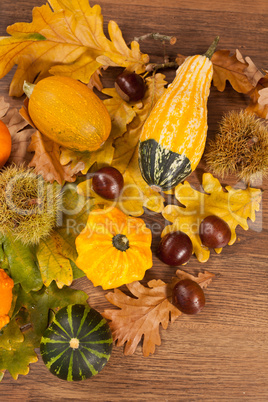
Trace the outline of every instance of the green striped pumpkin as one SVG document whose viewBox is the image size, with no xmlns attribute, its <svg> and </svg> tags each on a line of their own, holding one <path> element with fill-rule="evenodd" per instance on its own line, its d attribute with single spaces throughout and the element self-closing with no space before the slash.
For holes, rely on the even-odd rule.
<svg viewBox="0 0 268 402">
<path fill-rule="evenodd" d="M 69 305 L 59 310 L 54 317 L 52 323 L 45 331 L 41 339 L 40 350 L 43 361 L 50 372 L 61 379 L 69 381 L 80 381 L 91 377 L 99 373 L 107 363 L 111 355 L 113 338 L 108 323 L 99 312 L 88 306 L 77 304 Z"/>
</svg>

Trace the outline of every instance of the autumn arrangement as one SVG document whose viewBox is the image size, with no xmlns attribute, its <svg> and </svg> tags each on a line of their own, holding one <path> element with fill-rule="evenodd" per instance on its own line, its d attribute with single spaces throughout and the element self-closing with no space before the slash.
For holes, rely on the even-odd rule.
<svg viewBox="0 0 268 402">
<path fill-rule="evenodd" d="M 29 364 L 38 361 L 35 349 L 40 347 L 42 359 L 50 372 L 63 380 L 80 381 L 98 374 L 110 359 L 113 344 L 124 347 L 124 355 L 133 354 L 141 340 L 144 357 L 155 352 L 155 346 L 161 344 L 160 323 L 165 330 L 181 314 L 198 314 L 205 306 L 205 291 L 215 274 L 205 271 L 193 276 L 179 269 L 170 283 L 152 279 L 145 285 L 140 282 L 153 264 L 151 246 L 153 233 L 141 217 L 148 211 L 161 214 L 170 223 L 163 229 L 156 255 L 164 264 L 177 267 L 194 258 L 203 263 L 209 259 L 211 248 L 220 254 L 224 246 L 236 243 L 236 226 L 248 229 L 248 219 L 254 220 L 261 203 L 261 190 L 251 186 L 254 179 L 268 175 L 268 133 L 265 121 L 268 116 L 268 72 L 257 68 L 251 59 L 245 58 L 237 51 L 235 55 L 226 50 L 217 50 L 218 36 L 203 55 L 178 56 L 174 62 L 150 63 L 149 56 L 141 52 L 138 37 L 127 46 L 116 22 L 109 21 L 109 40 L 104 33 L 100 6 L 89 7 L 88 0 L 80 2 L 49 0 L 47 4 L 33 9 L 32 23 L 17 23 L 7 28 L 8 36 L 0 38 L 0 78 L 4 77 L 15 64 L 17 69 L 10 85 L 10 96 L 24 96 L 20 111 L 11 107 L 4 97 L 0 97 L 0 243 L 0 380 L 7 369 L 14 379 L 29 372 Z M 221 119 L 216 137 L 207 143 L 207 102 L 212 82 L 219 91 L 225 90 L 227 80 L 237 92 L 248 95 L 249 103 L 244 111 L 232 111 Z M 108 292 L 104 297 L 116 307 L 100 312 L 87 305 L 87 293 L 71 287 L 74 280 L 84 276 Z M 197 167 L 203 156 L 207 170 L 202 179 L 202 193 L 194 188 L 185 180 Z M 113 88 L 104 88 L 101 79 L 107 68 L 122 67 Z M 214 175 L 220 178 L 233 174 L 244 183 L 244 190 L 222 185 Z M 169 66 L 177 67 L 176 78 L 167 88 L 166 76 L 158 71 Z M 173 46 L 177 40 L 158 34 L 151 34 L 152 40 L 169 41 Z M 165 194 L 172 194 L 176 203 L 170 204 L 165 201 Z M 125 284 L 131 297 L 121 288 Z"/>
</svg>

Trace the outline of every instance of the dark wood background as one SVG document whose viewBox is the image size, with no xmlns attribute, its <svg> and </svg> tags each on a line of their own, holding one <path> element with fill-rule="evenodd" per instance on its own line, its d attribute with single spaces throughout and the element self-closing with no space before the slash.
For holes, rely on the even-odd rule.
<svg viewBox="0 0 268 402">
<path fill-rule="evenodd" d="M 20 376 L 16 382 L 7 372 L 0 386 L 0 400 L 4 402 L 20 400 L 31 401 L 147 401 L 151 400 L 168 401 L 268 401 L 268 295 L 267 232 L 268 212 L 267 183 L 257 183 L 264 190 L 262 207 L 254 224 L 250 222 L 250 231 L 237 230 L 239 240 L 231 247 L 227 246 L 219 256 L 213 252 L 209 261 L 201 265 L 194 256 L 184 268 L 189 273 L 196 274 L 200 271 L 208 270 L 218 275 L 206 292 L 207 304 L 202 313 L 196 316 L 183 316 L 166 330 L 161 330 L 162 344 L 156 348 L 155 354 L 144 359 L 140 345 L 134 355 L 125 358 L 122 347 L 115 347 L 110 361 L 101 373 L 92 379 L 79 383 L 69 383 L 59 380 L 49 373 L 41 360 L 31 366 L 28 376 Z M 102 6 L 105 30 L 110 19 L 117 21 L 127 42 L 133 38 L 150 32 L 157 32 L 177 36 L 177 43 L 172 47 L 167 45 L 167 53 L 174 56 L 178 53 L 187 55 L 204 52 L 217 34 L 221 36 L 218 49 L 240 50 L 244 56 L 250 56 L 259 68 L 268 69 L 268 0 L 243 1 L 185 0 L 134 0 L 127 2 L 120 0 L 103 0 L 98 3 Z M 208 105 L 209 138 L 215 135 L 220 118 L 227 110 L 244 108 L 248 101 L 247 97 L 237 93 L 229 85 L 222 94 L 212 87 Z M 0 36 L 6 34 L 6 26 L 19 21 L 31 22 L 31 9 L 46 2 L 41 0 L 1 0 L 0 17 Z M 90 304 L 100 311 L 109 306 L 100 290 L 94 289 L 87 279 L 81 279 L 75 285 L 88 292 Z M 168 282 L 175 273 L 175 269 L 164 265 L 154 256 L 154 266 L 146 275 L 145 280 L 160 278 Z M 158 42 L 146 41 L 141 46 L 143 51 L 150 54 L 152 60 L 160 60 L 164 50 Z M 8 89 L 14 70 L 0 81 L 0 96 L 4 95 L 12 105 L 20 106 L 22 99 L 8 99 Z M 205 167 L 202 163 L 188 181 L 198 186 Z M 108 73 L 107 82 L 112 83 L 116 74 L 114 70 Z M 235 178 L 229 176 L 221 184 L 235 184 Z M 154 251 L 161 236 L 155 236 L 153 242 Z M 174 76 L 174 71 L 166 71 L 169 82 Z M 160 222 L 160 215 L 150 219 Z"/>
</svg>

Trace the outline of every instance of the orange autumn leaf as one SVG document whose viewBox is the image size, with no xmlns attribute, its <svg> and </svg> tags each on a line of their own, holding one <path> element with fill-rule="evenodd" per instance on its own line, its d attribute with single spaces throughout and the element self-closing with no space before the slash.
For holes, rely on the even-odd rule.
<svg viewBox="0 0 268 402">
<path fill-rule="evenodd" d="M 248 63 L 244 63 L 237 59 L 237 55 L 230 56 L 230 50 L 217 50 L 213 55 L 211 59 L 213 66 L 213 83 L 219 91 L 224 91 L 226 84 L 227 79 L 232 86 L 237 92 L 246 94 L 252 90 L 253 86 L 246 74 L 245 71 L 248 67 Z"/>
<path fill-rule="evenodd" d="M 114 340 L 117 346 L 121 346 L 125 345 L 124 352 L 125 355 L 130 355 L 134 353 L 143 336 L 143 355 L 148 356 L 155 352 L 155 346 L 161 344 L 160 329 L 160 323 L 164 329 L 167 329 L 170 320 L 172 324 L 182 313 L 171 303 L 172 289 L 177 281 L 188 278 L 197 282 L 202 288 L 206 288 L 215 275 L 206 271 L 196 277 L 177 269 L 176 277 L 172 279 L 171 283 L 167 284 L 161 280 L 152 280 L 147 283 L 148 287 L 143 286 L 139 281 L 126 285 L 134 297 L 128 296 L 118 289 L 105 295 L 108 301 L 120 309 L 106 309 L 103 314 L 106 319 L 110 320 L 109 324 L 112 331 Z"/>
</svg>

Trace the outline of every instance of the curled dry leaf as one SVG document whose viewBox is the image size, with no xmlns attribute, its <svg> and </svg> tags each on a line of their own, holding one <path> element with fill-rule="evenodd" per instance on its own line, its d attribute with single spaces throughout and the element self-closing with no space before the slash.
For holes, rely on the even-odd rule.
<svg viewBox="0 0 268 402">
<path fill-rule="evenodd" d="M 261 78 L 265 76 L 264 75 L 258 68 L 251 59 L 250 57 L 246 57 L 244 58 L 241 53 L 237 48 L 236 51 L 236 58 L 241 62 L 248 65 L 244 71 L 245 74 L 254 87 L 255 87 Z"/>
<path fill-rule="evenodd" d="M 251 101 L 249 105 L 246 109 L 248 111 L 254 113 L 259 117 L 264 119 L 268 119 L 268 99 L 267 95 L 268 83 L 268 72 L 266 72 L 266 75 L 259 80 L 255 88 L 251 91 L 250 96 Z"/>
<path fill-rule="evenodd" d="M 167 329 L 170 320 L 172 324 L 182 313 L 171 303 L 172 289 L 176 282 L 183 279 L 189 278 L 199 283 L 201 287 L 205 288 L 212 280 L 214 274 L 207 272 L 201 273 L 196 277 L 177 269 L 176 278 L 172 279 L 171 283 L 167 284 L 161 280 L 152 280 L 147 283 L 148 287 L 143 286 L 140 282 L 134 282 L 127 285 L 128 290 L 132 293 L 133 297 L 127 295 L 118 289 L 108 293 L 106 297 L 108 301 L 120 309 L 108 309 L 104 311 L 103 315 L 106 319 L 110 320 L 109 324 L 112 331 L 114 340 L 117 346 L 121 346 L 125 345 L 124 352 L 125 355 L 130 355 L 134 353 L 143 336 L 143 355 L 148 356 L 155 352 L 155 346 L 161 344 L 160 329 L 160 323 L 164 329 Z"/>
<path fill-rule="evenodd" d="M 55 180 L 60 184 L 64 184 L 64 181 L 73 182 L 77 179 L 75 175 L 78 172 L 68 165 L 66 166 L 62 166 L 59 161 L 60 155 L 60 146 L 46 137 L 42 135 L 39 131 L 35 131 L 31 138 L 31 142 L 28 148 L 28 151 L 35 152 L 34 156 L 28 166 L 31 167 L 35 167 L 35 171 L 39 174 L 41 174 L 46 181 L 51 182 Z"/>
<path fill-rule="evenodd" d="M 26 164 L 31 160 L 32 156 L 27 150 L 29 143 L 30 145 L 31 136 L 35 130 L 33 129 L 25 129 L 28 124 L 16 108 L 10 108 L 10 104 L 5 101 L 4 97 L 0 97 L 0 119 L 6 124 L 9 129 L 11 135 L 12 141 L 12 145 L 11 154 L 8 160 L 8 163 L 14 163 L 20 165 L 26 163 Z"/>
<path fill-rule="evenodd" d="M 230 186 L 226 186 L 224 190 L 219 181 L 209 173 L 203 174 L 202 185 L 204 192 L 198 191 L 191 187 L 187 181 L 178 185 L 175 189 L 175 197 L 184 207 L 176 205 L 167 205 L 164 209 L 162 213 L 165 219 L 173 223 L 170 225 L 166 226 L 162 233 L 162 236 L 170 232 L 181 230 L 187 234 L 191 239 L 193 246 L 193 251 L 200 262 L 206 262 L 209 258 L 210 254 L 210 250 L 206 247 L 202 245 L 198 230 L 201 222 L 206 216 L 215 215 L 223 219 L 229 226 L 231 230 L 231 238 L 228 244 L 231 245 L 236 241 L 236 226 L 241 226 L 244 230 L 248 230 L 248 224 L 247 219 L 250 218 L 254 223 L 255 219 L 255 211 L 259 210 L 262 197 L 261 190 L 248 187 L 245 189 L 235 189 Z M 218 253 L 222 252 L 222 248 L 214 250 Z"/>
</svg>

